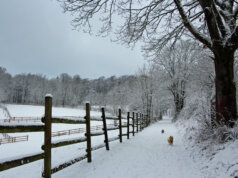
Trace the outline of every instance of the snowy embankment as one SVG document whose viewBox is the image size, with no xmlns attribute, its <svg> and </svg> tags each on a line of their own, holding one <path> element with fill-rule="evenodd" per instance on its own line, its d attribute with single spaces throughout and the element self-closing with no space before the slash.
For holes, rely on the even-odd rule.
<svg viewBox="0 0 238 178">
<path fill-rule="evenodd" d="M 189 152 L 194 161 L 198 164 L 201 171 L 207 175 L 206 178 L 238 178 L 238 140 L 230 141 L 226 143 L 218 143 L 210 138 L 205 141 L 198 141 L 195 139 L 199 136 L 198 130 L 194 128 L 198 126 L 195 120 L 189 119 L 191 120 L 184 120 L 182 124 L 181 122 L 177 123 L 181 131 L 181 133 L 185 134 L 184 141 L 186 138 L 185 144 L 187 152 Z M 185 129 L 190 131 L 186 132 L 185 133 Z"/>
</svg>

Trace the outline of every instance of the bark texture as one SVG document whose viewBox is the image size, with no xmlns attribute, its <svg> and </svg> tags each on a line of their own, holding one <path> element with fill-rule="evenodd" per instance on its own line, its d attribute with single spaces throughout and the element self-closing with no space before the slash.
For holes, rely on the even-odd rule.
<svg viewBox="0 0 238 178">
<path fill-rule="evenodd" d="M 216 120 L 219 125 L 226 125 L 232 127 L 234 126 L 234 122 L 237 118 L 236 96 L 236 88 L 234 80 L 234 51 L 230 50 L 226 48 L 218 48 L 217 52 L 214 53 L 215 57 L 215 67 L 216 77 L 215 81 L 216 89 Z"/>
</svg>

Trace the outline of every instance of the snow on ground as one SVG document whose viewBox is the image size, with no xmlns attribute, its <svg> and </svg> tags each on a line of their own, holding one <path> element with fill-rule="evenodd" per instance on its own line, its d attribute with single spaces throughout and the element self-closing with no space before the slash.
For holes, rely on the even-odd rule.
<svg viewBox="0 0 238 178">
<path fill-rule="evenodd" d="M 8 104 L 6 105 L 5 105 L 8 109 L 12 117 L 42 117 L 44 114 L 44 106 L 26 105 L 20 105 Z M 80 116 L 84 117 L 85 116 L 85 112 L 84 108 L 73 108 L 57 107 L 53 107 L 52 110 L 52 115 L 55 116 Z M 94 116 L 101 116 L 101 113 L 96 111 L 91 111 L 91 115 Z"/>
<path fill-rule="evenodd" d="M 236 142 L 227 143 L 225 147 L 221 148 L 217 154 L 211 158 L 209 160 L 204 168 L 206 169 L 204 169 L 206 172 L 209 167 L 211 170 L 215 170 L 216 175 L 221 177 L 225 177 L 228 176 L 237 178 L 238 176 L 238 141 L 234 141 Z M 225 148 L 227 149 L 224 149 Z"/>
<path fill-rule="evenodd" d="M 28 141 L 0 145 L 0 162 L 9 158 L 13 158 L 18 156 L 41 151 L 41 147 L 44 141 L 44 132 L 32 132 L 30 133 L 8 133 L 11 137 L 28 135 L 29 140 Z M 6 105 L 13 118 L 14 117 L 42 117 L 44 114 L 44 106 L 22 105 L 14 105 L 10 104 Z M 52 107 L 52 115 L 57 116 L 78 116 L 85 117 L 85 110 L 78 108 L 72 108 Z M 81 128 L 86 128 L 85 124 L 52 124 L 52 130 L 53 132 L 65 130 Z M 75 134 L 56 137 L 52 137 L 52 141 L 60 140 L 69 138 L 73 138 L 84 137 L 83 133 L 79 134 Z M 97 138 L 97 139 L 93 138 L 94 141 L 91 145 L 95 145 L 103 143 L 103 136 Z M 99 125 L 103 125 L 102 121 L 92 121 L 90 126 Z M 101 117 L 101 112 L 91 111 L 91 115 L 94 116 Z M 65 149 L 57 148 L 52 154 L 57 153 L 61 154 L 61 149 L 63 153 Z M 111 124 L 113 122 L 108 120 L 107 124 Z M 40 122 L 33 124 L 42 124 Z M 12 121 L 11 124 L 15 124 Z M 115 136 L 115 133 L 111 135 Z M 82 142 L 81 145 L 85 145 Z M 60 162 L 57 159 L 56 162 Z M 118 130 L 116 134 L 118 135 Z M 68 147 L 63 147 L 66 149 Z M 18 122 L 15 123 L 18 124 Z M 64 158 L 67 159 L 67 157 Z M 78 146 L 81 147 L 83 146 Z"/>
<path fill-rule="evenodd" d="M 20 156 L 26 155 L 34 153 L 42 152 L 41 147 L 44 141 L 44 132 L 32 132 L 30 133 L 13 133 L 7 134 L 13 137 L 18 136 L 28 135 L 29 137 L 28 142 L 21 142 L 5 144 L 0 145 L 0 162 L 3 162 L 7 160 L 13 160 Z M 81 155 L 86 154 L 86 143 L 80 143 L 73 145 L 52 149 L 52 167 L 65 162 Z M 4 177 L 9 178 L 9 177 L 14 178 L 22 177 L 37 178 L 41 177 L 41 174 L 43 166 L 43 161 L 41 160 L 26 165 L 8 170 L 0 173 L 0 178 Z M 7 105 L 8 109 L 13 117 L 39 117 L 43 116 L 44 112 L 44 106 L 16 105 Z M 80 116 L 84 117 L 85 113 L 84 109 L 77 108 L 73 109 L 71 108 L 67 108 L 53 107 L 52 111 L 54 116 Z M 86 128 L 85 124 L 52 124 L 52 128 L 53 132 L 71 129 L 80 128 Z M 77 134 L 68 135 L 57 137 L 53 137 L 52 141 L 74 138 L 84 137 L 83 133 Z M 95 146 L 104 143 L 104 136 L 92 137 L 92 146 Z M 118 130 L 114 131 L 111 131 L 109 137 L 110 138 L 117 136 L 119 131 Z M 102 121 L 92 121 L 91 124 L 92 126 L 97 125 L 103 125 Z M 101 112 L 91 111 L 91 115 L 99 117 L 101 116 Z M 108 121 L 107 124 L 113 123 L 113 121 Z"/>
<path fill-rule="evenodd" d="M 185 119 L 181 118 L 176 124 L 177 129 L 178 128 L 179 132 L 183 137 L 184 143 L 187 151 L 195 162 L 199 165 L 200 170 L 209 178 L 238 178 L 238 140 L 231 140 L 226 143 L 220 143 L 213 139 L 212 140 L 213 136 L 209 137 L 205 140 L 201 141 L 199 138 L 199 133 L 200 131 L 198 126 L 198 122 L 195 118 Z"/>
<path fill-rule="evenodd" d="M 199 170 L 196 164 L 192 160 L 186 152 L 180 135 L 178 135 L 177 130 L 171 122 L 170 120 L 163 120 L 145 129 L 129 140 L 125 140 L 123 144 L 117 143 L 112 144 L 110 151 L 100 150 L 94 153 L 92 163 L 87 163 L 86 161 L 76 164 L 53 175 L 53 178 L 65 178 L 69 177 L 80 178 L 80 177 L 87 178 L 159 178 L 197 178 L 206 177 Z M 169 146 L 167 142 L 167 136 L 174 135 L 175 141 L 173 146 Z M 165 130 L 164 134 L 161 133 L 161 129 Z"/>
<path fill-rule="evenodd" d="M 4 111 L 1 107 L 0 109 L 0 118 L 2 119 L 6 119 L 6 117 L 4 113 Z"/>
<path fill-rule="evenodd" d="M 146 128 L 141 132 L 137 133 L 134 138 L 132 135 L 128 141 L 124 136 L 121 144 L 118 140 L 110 143 L 110 151 L 106 151 L 105 148 L 92 152 L 92 162 L 88 163 L 84 160 L 52 175 L 52 178 L 67 178 L 69 177 L 76 178 L 161 178 L 228 178 L 237 176 L 238 171 L 238 141 L 228 143 L 215 150 L 215 152 L 210 152 L 210 156 L 204 156 L 206 152 L 200 152 L 196 146 L 190 148 L 183 138 L 183 133 L 178 130 L 168 117 L 165 117 L 164 120 L 158 122 Z M 12 136 L 30 134 L 29 142 L 22 142 L 11 144 L 0 145 L 0 161 L 6 159 L 13 159 L 18 156 L 41 151 L 41 146 L 43 142 L 43 133 L 27 133 L 9 134 Z M 43 169 L 43 159 L 32 163 L 0 172 L 0 178 L 39 178 Z M 52 167 L 84 154 L 85 154 L 86 143 L 81 143 L 52 149 Z M 42 116 L 43 107 L 37 106 L 17 106 L 10 105 L 8 107 L 12 115 L 17 116 Z M 74 112 L 78 116 L 81 112 L 84 116 L 84 111 L 79 109 L 59 108 L 53 109 L 54 114 L 60 116 L 73 115 Z M 54 130 L 65 130 L 75 125 L 53 124 Z M 104 137 L 100 136 L 92 138 L 92 145 L 97 145 L 103 143 Z M 58 137 L 52 139 L 55 140 L 77 137 L 81 137 L 84 135 L 75 135 Z M 167 139 L 170 135 L 174 136 L 174 146 L 168 146 Z M 110 131 L 109 138 L 113 137 L 118 135 L 118 131 Z M 95 122 L 94 125 L 101 125 L 101 122 Z M 160 133 L 162 129 L 166 130 L 164 134 Z M 101 115 L 100 111 L 94 115 Z M 123 132 L 126 133 L 126 128 Z"/>
<path fill-rule="evenodd" d="M 190 155 L 193 159 L 199 166 L 200 170 L 209 178 L 238 178 L 238 140 L 234 141 L 231 141 L 225 144 L 219 144 L 205 143 L 201 143 L 198 145 L 194 145 L 193 143 L 185 142 L 187 152 L 191 154 Z"/>
<path fill-rule="evenodd" d="M 5 108 L 1 108 L 1 103 L 0 106 L 0 119 L 8 119 L 9 118 L 7 112 L 3 109 Z"/>
<path fill-rule="evenodd" d="M 196 178 L 207 177 L 202 174 L 198 167 L 192 160 L 186 151 L 182 140 L 182 136 L 178 134 L 177 130 L 170 120 L 167 119 L 159 122 L 145 129 L 134 137 L 132 135 L 130 140 L 127 140 L 124 136 L 122 144 L 116 141 L 110 143 L 110 151 L 107 151 L 103 148 L 92 153 L 92 163 L 89 163 L 85 160 L 69 167 L 52 175 L 53 178 L 66 178 L 71 177 L 75 178 L 79 177 L 88 178 L 152 178 L 162 177 L 167 178 Z M 30 164 L 8 170 L 0 173 L 0 177 L 5 178 L 9 177 L 26 178 L 37 178 L 41 174 L 43 161 L 41 160 Z M 62 147 L 63 151 L 67 155 L 67 159 L 73 158 L 77 155 L 80 155 L 80 150 L 85 148 L 85 145 L 76 144 L 69 147 Z M 65 159 L 65 155 L 62 155 L 62 150 L 60 155 L 54 152 L 53 157 L 53 163 Z M 173 146 L 169 146 L 167 142 L 167 136 L 174 135 L 175 141 Z M 160 133 L 162 129 L 166 130 L 164 134 Z"/>
</svg>

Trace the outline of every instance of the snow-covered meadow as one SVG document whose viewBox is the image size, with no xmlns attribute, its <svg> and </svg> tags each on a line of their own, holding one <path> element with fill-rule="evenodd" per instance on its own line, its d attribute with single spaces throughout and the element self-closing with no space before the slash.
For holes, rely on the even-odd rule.
<svg viewBox="0 0 238 178">
<path fill-rule="evenodd" d="M 30 133 L 13 133 L 7 134 L 12 137 L 28 135 L 29 139 L 28 141 L 13 143 L 4 144 L 0 145 L 0 162 L 4 162 L 6 160 L 11 160 L 15 159 L 20 156 L 32 154 L 42 152 L 41 147 L 44 141 L 44 132 L 32 132 Z M 86 143 L 79 143 L 73 145 L 52 149 L 52 167 L 56 167 L 55 166 L 77 157 L 86 153 Z M 6 105 L 12 117 L 36 117 L 41 118 L 44 114 L 44 106 L 20 105 Z M 32 173 L 24 173 L 22 177 L 28 176 L 32 178 L 35 177 L 40 177 L 43 165 L 43 160 L 40 160 L 21 167 L 11 169 L 0 173 L 0 177 L 8 177 L 8 173 L 13 171 L 14 175 L 13 177 L 19 177 L 19 174 L 13 170 L 20 170 L 20 173 L 23 167 L 31 165 Z M 52 107 L 52 116 L 72 116 L 83 117 L 85 116 L 85 112 L 84 108 L 72 108 Z M 65 130 L 81 128 L 85 128 L 85 124 L 52 124 L 52 132 L 55 132 Z M 71 138 L 75 138 L 84 137 L 84 133 L 75 134 L 52 137 L 52 142 L 54 141 L 66 139 Z M 104 136 L 98 136 L 96 137 L 92 137 L 92 146 L 95 146 L 104 143 Z M 4 124 L 3 119 L 8 119 L 5 111 L 1 109 L 0 112 L 0 122 Z M 110 132 L 109 138 L 112 137 L 118 136 L 119 130 L 111 131 Z M 91 116 L 101 117 L 101 112 L 97 111 L 91 111 Z M 103 125 L 102 121 L 91 121 L 91 126 Z M 114 122 L 109 120 L 106 124 L 111 124 Z M 20 123 L 12 121 L 11 124 L 18 124 Z M 30 122 L 21 122 L 21 124 L 26 124 Z M 33 122 L 36 124 L 43 124 L 40 122 Z"/>
</svg>

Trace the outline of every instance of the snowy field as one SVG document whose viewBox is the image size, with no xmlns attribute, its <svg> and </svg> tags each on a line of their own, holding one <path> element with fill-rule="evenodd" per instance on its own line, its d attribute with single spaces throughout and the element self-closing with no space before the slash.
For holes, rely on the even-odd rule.
<svg viewBox="0 0 238 178">
<path fill-rule="evenodd" d="M 238 168 L 237 164 L 238 156 L 238 142 L 228 143 L 226 149 L 222 148 L 214 153 L 212 151 L 210 156 L 206 156 L 205 153 L 198 152 L 197 147 L 190 147 L 183 139 L 183 130 L 178 129 L 167 116 L 163 120 L 154 124 L 135 135 L 135 137 L 131 136 L 129 141 L 123 136 L 123 143 L 119 143 L 119 140 L 110 143 L 110 151 L 106 151 L 105 148 L 92 152 L 92 163 L 87 163 L 86 159 L 52 175 L 53 178 L 131 178 L 231 178 L 235 178 L 238 174 Z M 0 145 L 0 162 L 25 154 L 41 151 L 41 146 L 43 142 L 43 133 L 21 133 L 9 135 L 22 135 L 29 134 L 30 138 L 29 142 L 22 142 L 11 144 Z M 40 178 L 43 167 L 43 159 L 32 163 L 0 172 L 0 178 Z M 52 149 L 52 167 L 59 164 L 85 154 L 86 143 L 81 143 L 68 146 Z M 43 107 L 35 106 L 8 105 L 9 110 L 13 116 L 42 116 Z M 84 110 L 77 109 L 57 108 L 53 108 L 53 114 L 61 116 L 66 115 L 84 116 Z M 62 130 L 72 127 L 77 127 L 80 125 L 71 125 L 57 124 L 60 126 L 54 127 L 54 130 Z M 105 138 L 103 137 L 94 137 L 92 141 L 93 145 L 101 144 Z M 168 146 L 167 139 L 169 135 L 174 135 L 174 146 Z M 110 135 L 118 136 L 118 130 Z M 101 112 L 94 112 L 94 115 L 100 116 Z M 55 139 L 64 139 L 69 137 L 63 136 Z M 160 133 L 162 129 L 166 130 L 164 134 Z M 76 134 L 70 137 L 76 137 L 81 136 Z M 102 123 L 98 123 L 94 125 L 101 125 Z"/>
<path fill-rule="evenodd" d="M 44 138 L 44 133 L 42 132 L 33 132 L 29 133 L 11 133 L 9 134 L 11 137 L 29 135 L 29 141 L 27 142 L 20 142 L 16 143 L 4 144 L 0 146 L 0 153 L 5 153 L 1 156 L 0 160 L 21 155 L 42 151 L 41 148 Z M 12 117 L 42 117 L 44 114 L 44 107 L 42 106 L 20 105 L 6 105 Z M 55 116 L 79 116 L 84 117 L 85 115 L 85 110 L 81 109 L 62 108 L 58 107 L 53 107 L 52 110 L 52 115 Z M 64 130 L 74 129 L 81 128 L 85 128 L 85 124 L 80 125 L 78 124 L 52 124 L 52 132 L 54 132 Z M 81 136 L 82 138 L 83 134 L 73 134 L 69 136 L 52 137 L 52 141 L 68 138 L 73 138 Z M 99 112 L 92 111 L 91 114 L 93 116 L 101 116 L 101 113 Z M 102 125 L 102 122 L 92 122 L 91 125 Z M 21 122 L 21 123 L 25 124 L 29 122 Z M 37 124 L 41 124 L 41 122 L 37 122 L 39 123 L 34 123 Z M 15 122 L 10 123 L 15 125 Z M 16 147 L 18 148 L 16 151 Z M 17 121 L 16 124 L 18 124 Z"/>
<path fill-rule="evenodd" d="M 4 144 L 0 145 L 0 162 L 4 162 L 6 160 L 11 160 L 23 155 L 32 154 L 42 152 L 41 147 L 44 141 L 44 132 L 32 132 L 30 133 L 13 133 L 7 134 L 12 137 L 29 135 L 29 139 L 28 141 L 13 143 Z M 52 167 L 65 162 L 81 155 L 85 155 L 86 143 L 80 143 L 73 145 L 52 149 Z M 44 114 L 44 106 L 16 105 L 6 105 L 12 117 L 42 117 Z M 75 108 L 77 109 L 68 108 L 52 107 L 52 116 L 76 116 L 85 117 L 85 110 L 82 108 Z M 24 177 L 30 176 L 28 178 L 40 177 L 43 166 L 43 160 L 40 160 L 26 165 L 26 167 L 30 166 L 32 172 L 27 173 L 25 172 L 20 174 Z M 85 124 L 52 124 L 52 132 L 73 129 L 81 128 L 85 128 Z M 16 168 L 14 168 L 0 173 L 0 177 L 19 177 L 19 172 L 14 170 L 25 170 L 24 166 Z M 52 137 L 52 141 L 61 140 L 71 138 L 85 137 L 83 133 L 78 134 L 74 134 L 57 137 Z M 92 146 L 95 146 L 104 143 L 104 136 L 99 136 L 97 137 L 92 137 Z M 98 125 L 101 126 L 103 125 L 102 121 L 92 121 L 90 126 L 94 126 Z M 7 119 L 3 110 L 0 110 L 1 115 L 0 122 L 4 124 L 3 119 Z M 111 137 L 118 136 L 118 130 L 110 131 L 109 139 Z M 91 116 L 101 117 L 101 112 L 91 111 Z M 114 121 L 107 121 L 107 124 L 112 124 Z M 21 122 L 21 124 L 25 124 L 28 122 Z M 41 124 L 41 122 L 37 122 L 34 124 Z M 13 176 L 12 174 L 7 172 L 13 172 Z M 14 124 L 14 121 L 10 123 Z M 2 139 L 2 134 L 0 134 Z M 19 122 L 15 122 L 17 124 Z"/>
</svg>

